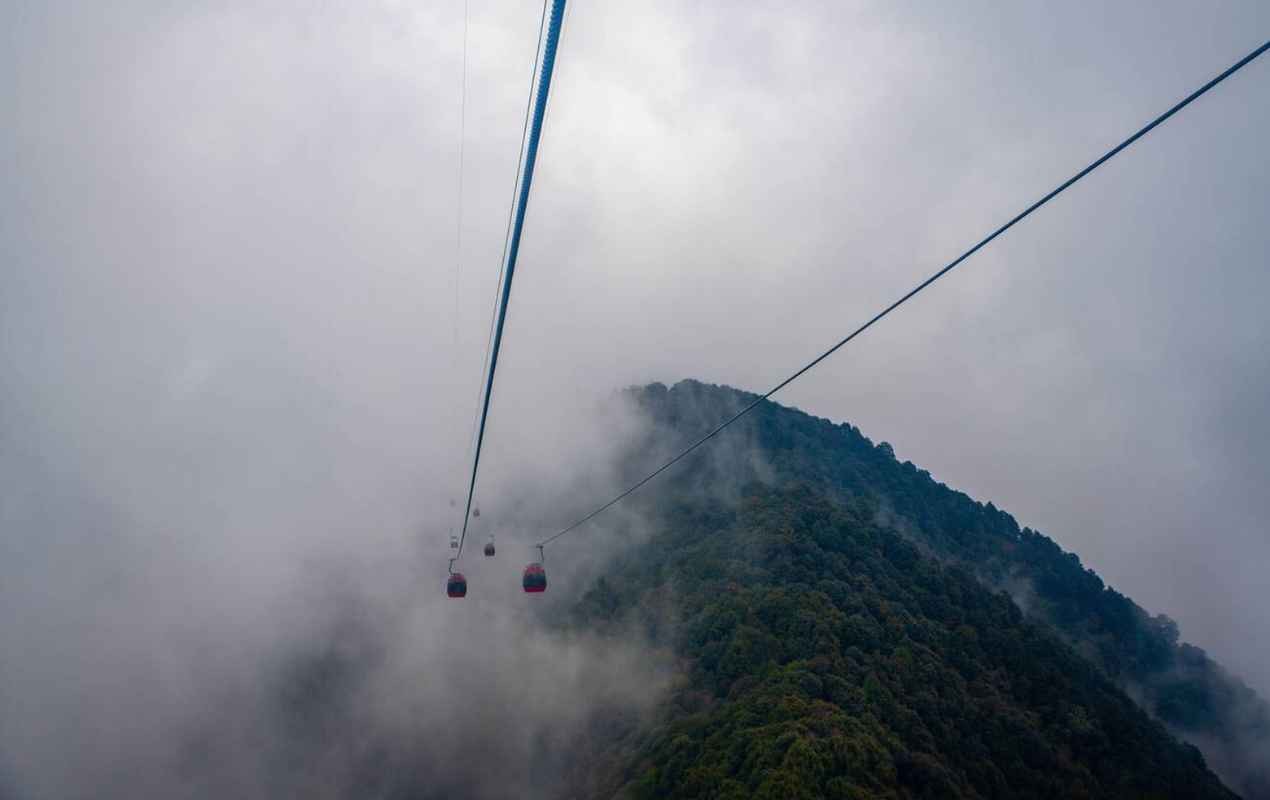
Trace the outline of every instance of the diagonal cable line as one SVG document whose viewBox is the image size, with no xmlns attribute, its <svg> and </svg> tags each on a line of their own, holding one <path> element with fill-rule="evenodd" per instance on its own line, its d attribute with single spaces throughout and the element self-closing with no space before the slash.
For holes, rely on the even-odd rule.
<svg viewBox="0 0 1270 800">
<path fill-rule="evenodd" d="M 519 145 L 517 166 L 514 177 L 502 253 L 500 257 L 500 271 L 494 286 L 486 345 L 481 364 L 481 375 L 483 375 L 488 362 L 493 339 L 502 282 L 505 274 L 507 250 L 511 235 L 517 202 L 518 190 L 524 163 L 525 148 L 534 100 L 534 88 L 537 83 L 539 62 L 542 52 L 543 37 L 549 0 L 543 0 L 540 25 L 527 95 L 527 99 L 522 128 L 522 137 Z M 478 380 L 476 400 L 468 443 L 469 451 L 474 446 L 481 412 L 481 403 L 483 387 Z"/>
<path fill-rule="evenodd" d="M 464 185 L 466 111 L 468 79 L 468 51 L 470 7 L 469 0 L 464 0 L 464 10 L 462 49 L 462 65 L 460 87 L 460 102 L 459 129 L 457 153 L 457 185 L 455 245 L 455 263 L 453 283 L 453 304 L 450 373 L 454 376 L 458 371 L 458 354 L 461 282 L 461 276 L 463 260 L 463 235 Z"/>
<path fill-rule="evenodd" d="M 1227 69 L 1193 92 L 999 227 L 962 254 L 885 308 L 831 347 L 690 445 L 649 474 L 613 498 L 565 528 L 536 544 L 540 548 L 573 531 L 630 495 L 740 419 L 773 395 L 816 366 L 913 297 L 934 283 L 1008 230 L 1200 97 L 1270 49 L 1270 41 L 1266 41 Z"/>
<path fill-rule="evenodd" d="M 536 161 L 559 42 L 566 0 L 552 0 L 551 9 L 542 56 L 541 74 L 534 99 L 533 117 L 524 156 L 524 163 L 511 237 L 509 241 L 496 326 L 489 358 L 489 364 L 461 534 L 457 551 L 451 563 L 461 557 L 466 534 L 471 517 L 471 508 L 503 334 Z"/>
</svg>

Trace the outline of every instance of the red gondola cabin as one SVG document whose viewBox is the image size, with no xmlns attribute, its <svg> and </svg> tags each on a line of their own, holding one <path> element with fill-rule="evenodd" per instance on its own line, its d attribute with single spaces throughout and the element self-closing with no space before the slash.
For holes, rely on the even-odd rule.
<svg viewBox="0 0 1270 800">
<path fill-rule="evenodd" d="M 451 573 L 447 581 L 447 595 L 451 598 L 460 598 L 465 597 L 467 590 L 467 583 L 465 577 L 462 573 Z"/>
<path fill-rule="evenodd" d="M 535 562 L 527 565 L 524 570 L 522 583 L 524 591 L 528 593 L 538 593 L 545 592 L 546 588 L 546 580 L 545 571 L 541 563 Z"/>
</svg>

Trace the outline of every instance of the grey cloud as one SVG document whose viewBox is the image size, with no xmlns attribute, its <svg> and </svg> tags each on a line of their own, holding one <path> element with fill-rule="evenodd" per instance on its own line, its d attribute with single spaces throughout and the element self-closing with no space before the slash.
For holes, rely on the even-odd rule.
<svg viewBox="0 0 1270 800">
<path fill-rule="evenodd" d="M 456 319 L 454 258 L 461 4 L 302 5 L 12 4 L 0 10 L 0 425 L 0 633 L 25 647 L 6 651 L 0 694 L 0 781 L 57 774 L 60 764 L 30 758 L 69 731 L 139 753 L 167 729 L 160 719 L 131 738 L 97 726 L 129 715 L 137 683 L 162 687 L 174 725 L 201 710 L 205 687 L 230 684 L 326 631 L 331 609 L 295 607 L 317 564 L 352 561 L 361 577 L 383 564 L 408 564 L 425 595 L 441 585 L 449 497 L 458 493 L 520 130 L 539 7 L 472 0 L 462 256 Z M 480 495 L 490 506 L 517 509 L 507 542 L 519 545 L 617 485 L 608 458 L 638 423 L 595 414 L 598 401 L 623 384 L 694 377 L 761 391 L 1108 146 L 1259 42 L 1270 12 L 1262 3 L 1077 5 L 685 4 L 571 4 L 513 304 Z M 1261 565 L 1270 562 L 1264 482 L 1267 326 L 1267 64 L 1259 62 L 968 264 L 777 399 L 855 425 L 948 482 L 1043 530 L 1259 688 L 1269 690 Z M 448 629 L 419 621 L 392 657 L 426 664 Z M 563 551 L 561 569 L 594 570 L 605 551 Z M 186 673 L 203 646 L 219 652 L 210 681 Z M 128 759 L 109 749 L 77 755 L 96 764 Z"/>
</svg>

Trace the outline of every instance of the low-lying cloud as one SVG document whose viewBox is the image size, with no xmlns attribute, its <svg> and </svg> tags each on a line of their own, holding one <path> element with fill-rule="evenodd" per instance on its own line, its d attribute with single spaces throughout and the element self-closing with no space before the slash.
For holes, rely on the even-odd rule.
<svg viewBox="0 0 1270 800">
<path fill-rule="evenodd" d="M 543 674 L 597 702 L 644 707 L 623 692 L 629 649 L 542 632 L 515 586 L 529 543 L 567 523 L 618 484 L 611 455 L 640 430 L 636 418 L 597 412 L 615 386 L 692 377 L 761 391 L 1079 165 L 1254 45 L 1248 34 L 1270 24 L 1265 3 L 1225 3 L 1219 13 L 1184 3 L 1085 9 L 807 5 L 571 4 L 477 498 L 501 545 L 498 560 L 469 567 L 473 593 L 460 605 L 440 601 L 449 534 L 466 480 L 468 440 L 540 8 L 472 1 L 463 216 L 456 210 L 463 5 L 222 3 L 192 9 L 142 2 L 10 4 L 0 14 L 0 549 L 0 793 L 58 796 L 131 789 L 259 791 L 303 786 L 305 758 L 274 750 L 285 671 L 310 669 L 341 686 L 314 725 L 370 733 L 369 743 L 313 735 L 338 785 L 385 741 L 390 760 L 426 741 L 457 763 L 517 766 L 532 746 L 508 737 L 490 759 L 436 728 L 470 721 L 567 719 Z M 776 399 L 856 424 L 948 482 L 1044 531 L 1265 692 L 1270 628 L 1261 610 L 1267 505 L 1257 488 L 1267 386 L 1266 255 L 1263 64 L 1196 107 L 890 322 Z M 583 585 L 620 542 L 589 535 L 585 545 L 550 553 L 552 590 Z M 493 687 L 479 714 L 457 699 L 482 681 Z M 441 771 L 481 787 L 482 770 Z M 462 269 L 455 275 L 456 225 L 463 231 Z M 512 692 L 516 664 L 534 691 Z"/>
</svg>

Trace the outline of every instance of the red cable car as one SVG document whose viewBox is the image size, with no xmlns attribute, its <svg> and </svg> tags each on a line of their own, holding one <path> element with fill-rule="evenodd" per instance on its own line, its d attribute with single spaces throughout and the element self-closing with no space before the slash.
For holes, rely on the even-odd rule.
<svg viewBox="0 0 1270 800">
<path fill-rule="evenodd" d="M 542 563 L 534 562 L 527 565 L 524 570 L 522 583 L 525 593 L 540 593 L 545 592 L 547 583 L 544 569 Z"/>
<path fill-rule="evenodd" d="M 467 592 L 467 584 L 464 574 L 455 572 L 449 575 L 447 582 L 447 595 L 451 598 L 464 598 Z"/>
</svg>

